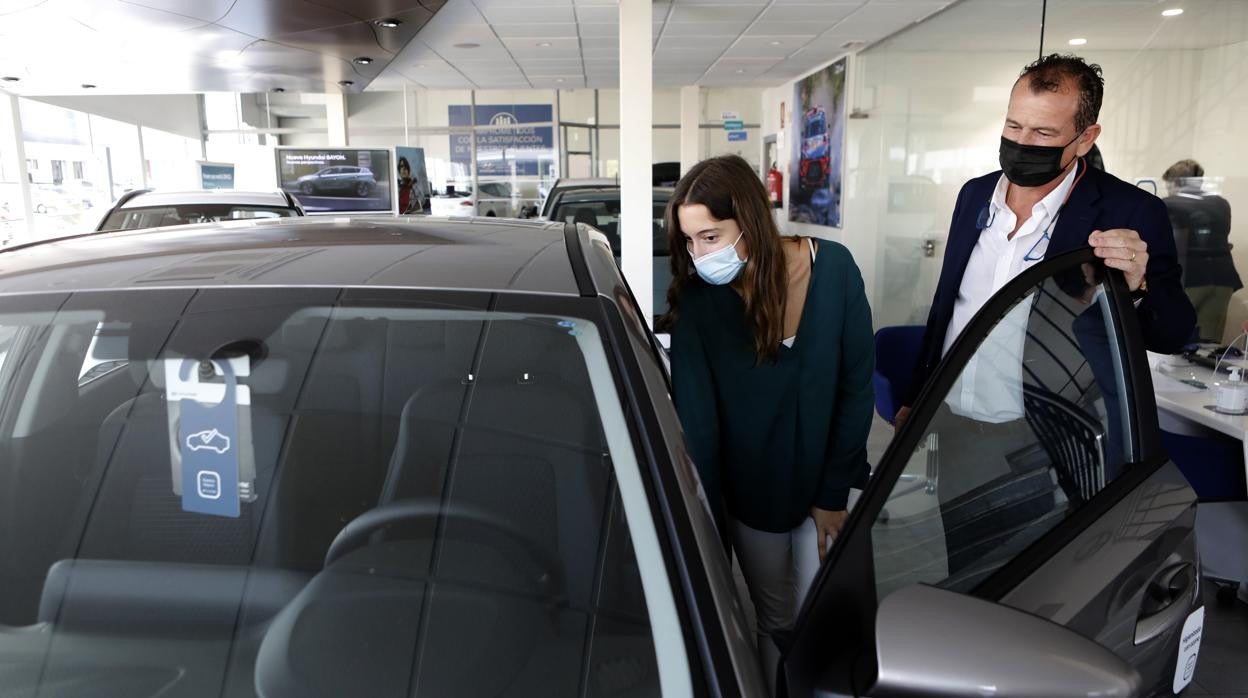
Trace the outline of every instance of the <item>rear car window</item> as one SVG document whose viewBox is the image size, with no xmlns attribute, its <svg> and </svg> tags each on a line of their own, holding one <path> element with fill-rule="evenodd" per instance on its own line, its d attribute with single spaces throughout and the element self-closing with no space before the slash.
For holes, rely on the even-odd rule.
<svg viewBox="0 0 1248 698">
<path fill-rule="evenodd" d="M 110 214 L 99 230 L 103 231 L 126 230 L 145 228 L 237 220 L 289 217 L 298 215 L 297 211 L 291 208 L 279 207 L 223 204 L 206 204 L 118 209 Z"/>
<path fill-rule="evenodd" d="M 401 293 L 310 289 L 178 289 L 0 297 L 0 580 L 0 641 L 8 644 L 0 692 L 24 695 L 89 679 L 99 694 L 265 696 L 346 695 L 657 695 L 660 686 L 648 607 L 615 464 L 636 458 L 611 424 L 624 423 L 618 396 L 594 376 L 611 376 L 593 320 L 563 315 L 487 312 L 488 296 L 464 294 L 415 303 Z"/>
<path fill-rule="evenodd" d="M 585 223 L 595 227 L 607 236 L 614 254 L 617 258 L 621 255 L 619 224 L 621 212 L 618 191 L 605 194 L 583 194 L 571 193 L 561 198 L 551 212 L 550 219 L 567 223 Z M 651 218 L 653 253 L 657 257 L 670 257 L 670 247 L 665 231 L 664 216 L 669 197 L 656 195 L 653 202 Z"/>
</svg>

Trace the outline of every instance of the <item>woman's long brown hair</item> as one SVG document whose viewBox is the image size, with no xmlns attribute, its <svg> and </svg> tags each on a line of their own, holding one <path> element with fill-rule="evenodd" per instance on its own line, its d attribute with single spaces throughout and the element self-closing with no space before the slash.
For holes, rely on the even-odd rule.
<svg viewBox="0 0 1248 698">
<path fill-rule="evenodd" d="M 670 329 L 680 314 L 679 300 L 686 285 L 692 281 L 694 266 L 676 214 L 682 205 L 704 204 L 716 220 L 735 220 L 742 231 L 748 256 L 744 269 L 732 284 L 744 301 L 747 326 L 753 335 L 754 350 L 760 362 L 774 360 L 783 339 L 784 310 L 787 291 L 787 265 L 779 231 L 772 216 L 771 205 L 761 179 L 743 158 L 731 154 L 707 159 L 694 166 L 678 183 L 665 212 L 665 224 L 671 252 L 672 282 L 667 292 L 668 312 L 660 321 L 659 327 Z"/>
</svg>

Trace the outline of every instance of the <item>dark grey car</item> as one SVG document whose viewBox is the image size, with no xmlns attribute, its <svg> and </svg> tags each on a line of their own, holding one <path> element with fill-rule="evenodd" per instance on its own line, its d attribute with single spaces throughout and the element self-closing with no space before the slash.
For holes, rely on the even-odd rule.
<svg viewBox="0 0 1248 698">
<path fill-rule="evenodd" d="M 731 573 L 670 402 L 664 360 L 605 243 L 585 226 L 500 220 L 304 219 L 265 224 L 111 233 L 22 246 L 0 253 L 0 652 L 4 695 L 251 696 L 761 696 L 767 694 Z M 1148 371 L 1128 295 L 1117 272 L 1099 280 L 1089 251 L 1034 266 L 1003 290 L 967 328 L 882 460 L 821 571 L 785 648 L 781 676 L 788 696 L 1132 696 L 1169 691 L 1185 625 L 1197 604 L 1193 493 L 1159 449 Z M 998 458 L 939 459 L 940 444 L 958 435 L 937 421 L 968 364 L 1018 378 L 1005 386 L 1034 426 Z"/>
<path fill-rule="evenodd" d="M 316 172 L 299 177 L 296 181 L 297 190 L 306 195 L 331 194 L 335 193 L 363 197 L 371 196 L 377 185 L 376 177 L 370 168 L 354 166 L 333 166 L 323 168 Z"/>
</svg>

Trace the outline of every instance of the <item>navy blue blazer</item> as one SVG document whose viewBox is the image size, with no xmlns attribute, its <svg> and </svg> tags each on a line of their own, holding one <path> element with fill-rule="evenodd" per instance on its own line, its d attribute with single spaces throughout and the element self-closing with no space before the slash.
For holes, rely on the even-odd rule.
<svg viewBox="0 0 1248 698">
<path fill-rule="evenodd" d="M 1055 225 L 1045 256 L 1049 258 L 1087 245 L 1088 238 L 1093 231 L 1123 228 L 1135 230 L 1147 244 L 1149 257 L 1146 274 L 1149 290 L 1137 307 L 1142 334 L 1148 349 L 1160 353 L 1177 353 L 1189 339 L 1196 322 L 1195 313 L 1183 289 L 1173 232 L 1165 204 L 1157 196 L 1091 167 L 1074 188 Z M 947 240 L 942 269 L 928 319 L 907 405 L 913 405 L 918 394 L 941 360 L 946 336 L 964 273 L 981 231 L 977 224 L 981 212 L 990 200 L 1002 173 L 998 171 L 966 182 L 958 196 Z"/>
</svg>

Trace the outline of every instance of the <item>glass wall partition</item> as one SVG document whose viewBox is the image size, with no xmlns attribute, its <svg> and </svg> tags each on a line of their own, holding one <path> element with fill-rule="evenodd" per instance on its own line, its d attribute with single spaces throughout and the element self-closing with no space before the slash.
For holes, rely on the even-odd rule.
<svg viewBox="0 0 1248 698">
<path fill-rule="evenodd" d="M 29 99 L 20 99 L 20 108 L 28 179 L 31 187 L 33 231 L 36 237 L 47 237 L 85 232 L 93 228 L 103 209 L 109 203 L 107 154 L 93 147 L 93 117 L 84 113 Z M 137 127 L 129 125 L 129 134 L 133 139 L 132 153 L 137 161 L 138 141 Z"/>
<path fill-rule="evenodd" d="M 18 155 L 16 147 L 17 139 L 14 129 L 10 99 L 6 94 L 0 92 L 0 245 L 4 245 L 26 234 L 26 214 L 21 191 L 21 179 Z"/>
</svg>

